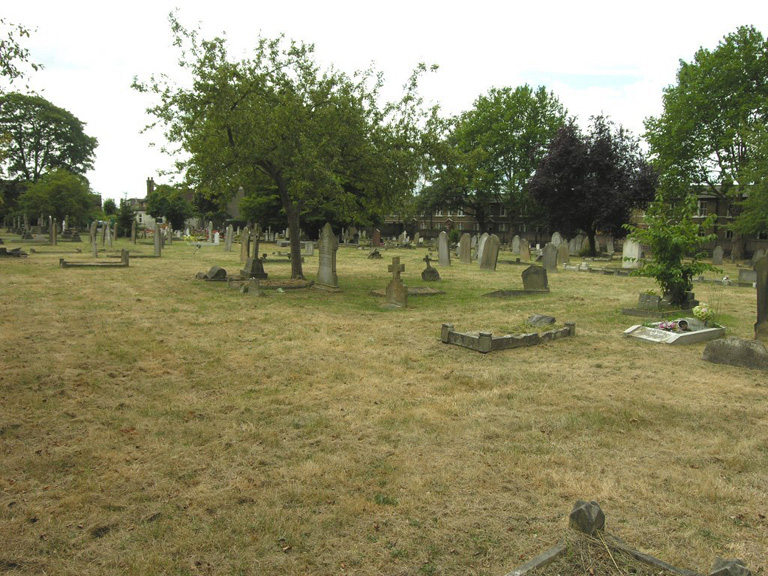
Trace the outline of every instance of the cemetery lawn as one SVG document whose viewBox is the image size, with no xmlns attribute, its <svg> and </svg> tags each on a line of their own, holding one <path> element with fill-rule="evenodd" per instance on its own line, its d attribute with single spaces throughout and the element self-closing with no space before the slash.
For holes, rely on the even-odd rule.
<svg viewBox="0 0 768 576">
<path fill-rule="evenodd" d="M 605 511 L 608 530 L 632 546 L 676 566 L 707 574 L 717 556 L 742 559 L 755 575 L 768 569 L 768 377 L 764 373 L 701 361 L 704 344 L 673 348 L 622 337 L 623 330 L 642 321 L 619 311 L 636 306 L 639 292 L 655 288 L 652 280 L 567 271 L 549 274 L 550 294 L 503 299 L 483 297 L 490 291 L 522 289 L 521 266 L 509 265 L 510 253 L 501 252 L 497 272 L 479 270 L 477 265 L 436 266 L 443 280 L 436 284 L 421 281 L 426 250 L 382 250 L 382 260 L 367 260 L 367 252 L 344 247 L 338 250 L 339 293 L 305 290 L 268 291 L 262 298 L 193 278 L 216 263 L 235 275 L 240 268 L 238 246 L 195 248 L 176 241 L 159 258 L 132 259 L 129 269 L 59 269 L 57 259 L 92 260 L 85 242 L 82 255 L 51 253 L 73 245 L 41 246 L 29 258 L 0 260 L 0 343 L 0 573 L 72 575 L 221 574 L 502 575 L 557 543 L 566 528 L 568 514 L 577 499 L 597 500 Z M 452 323 L 457 331 L 489 331 L 502 336 L 536 312 L 576 323 L 577 336 L 529 348 L 482 354 L 440 342 L 441 324 Z M 755 289 L 696 285 L 697 298 L 718 306 L 728 334 L 751 339 L 756 315 Z M 392 256 L 400 256 L 406 285 L 439 287 L 445 295 L 410 297 L 408 309 L 386 310 L 370 291 L 386 288 Z M 264 263 L 271 279 L 289 279 L 290 265 L 274 256 Z M 308 279 L 317 273 L 317 252 L 303 264 Z M 129 248 L 152 255 L 151 243 Z M 724 273 L 736 279 L 737 268 L 726 264 Z"/>
</svg>

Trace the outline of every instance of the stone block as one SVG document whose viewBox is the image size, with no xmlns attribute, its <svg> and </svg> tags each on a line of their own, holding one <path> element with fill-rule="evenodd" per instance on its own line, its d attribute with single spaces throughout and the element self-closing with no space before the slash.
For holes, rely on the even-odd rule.
<svg viewBox="0 0 768 576">
<path fill-rule="evenodd" d="M 569 518 L 569 523 L 570 527 L 589 535 L 593 535 L 596 531 L 605 529 L 605 516 L 598 503 L 594 501 L 587 502 L 580 500 L 576 502 Z"/>
</svg>

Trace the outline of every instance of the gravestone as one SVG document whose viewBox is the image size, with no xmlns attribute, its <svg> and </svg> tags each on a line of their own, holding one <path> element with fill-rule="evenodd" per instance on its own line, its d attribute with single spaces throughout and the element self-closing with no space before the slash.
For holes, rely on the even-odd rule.
<svg viewBox="0 0 768 576">
<path fill-rule="evenodd" d="M 400 245 L 405 245 L 407 241 L 407 236 L 406 231 L 403 231 L 398 238 L 398 243 L 399 241 Z"/>
<path fill-rule="evenodd" d="M 768 256 L 764 256 L 756 262 L 754 267 L 757 277 L 757 320 L 755 324 L 755 339 L 768 343 Z"/>
<path fill-rule="evenodd" d="M 314 243 L 311 241 L 305 241 L 307 242 L 302 242 L 303 248 L 303 255 L 306 256 L 313 256 L 314 254 Z"/>
<path fill-rule="evenodd" d="M 471 264 L 471 239 L 469 233 L 463 233 L 460 239 L 459 246 L 459 258 L 460 262 L 467 264 Z"/>
<path fill-rule="evenodd" d="M 543 291 L 549 291 L 548 284 L 547 271 L 543 267 L 537 266 L 530 266 L 521 273 L 524 289 L 524 290 Z"/>
<path fill-rule="evenodd" d="M 94 258 L 98 256 L 98 245 L 97 222 L 93 221 L 90 228 L 90 240 L 92 247 L 92 254 Z"/>
<path fill-rule="evenodd" d="M 544 247 L 542 251 L 542 263 L 544 268 L 549 272 L 557 271 L 558 259 L 558 249 L 551 243 L 547 243 Z"/>
<path fill-rule="evenodd" d="M 215 231 L 213 237 L 213 242 L 215 246 L 221 245 L 220 244 L 220 233 L 217 231 Z M 170 234 L 169 236 L 169 241 L 170 239 Z"/>
<path fill-rule="evenodd" d="M 414 242 L 412 242 L 414 246 L 418 247 L 419 243 L 421 239 L 420 237 L 420 233 L 418 231 L 414 234 L 413 241 Z"/>
<path fill-rule="evenodd" d="M 233 225 L 229 224 L 226 230 L 225 247 L 226 252 L 232 252 L 232 241 L 234 233 Z"/>
<path fill-rule="evenodd" d="M 381 246 L 381 233 L 379 229 L 374 229 L 372 236 L 372 240 L 371 242 L 372 246 L 377 247 Z"/>
<path fill-rule="evenodd" d="M 530 261 L 531 256 L 530 255 L 530 249 L 528 241 L 525 239 L 521 239 L 520 244 L 520 257 L 521 261 Z"/>
<path fill-rule="evenodd" d="M 403 307 L 407 307 L 407 301 L 408 295 L 407 288 L 402 281 L 399 274 L 405 270 L 405 265 L 400 263 L 400 257 L 393 257 L 392 264 L 388 266 L 388 271 L 393 273 L 393 277 L 387 286 L 386 291 L 386 299 L 388 304 L 392 306 Z"/>
<path fill-rule="evenodd" d="M 563 243 L 558 246 L 557 251 L 557 265 L 561 266 L 570 262 L 570 258 L 568 244 Z"/>
<path fill-rule="evenodd" d="M 612 236 L 609 236 L 606 241 L 606 252 L 608 255 L 612 255 L 615 251 L 614 240 Z"/>
<path fill-rule="evenodd" d="M 477 248 L 478 240 L 479 238 L 477 234 L 476 234 L 472 236 L 471 241 L 471 247 L 473 250 Z"/>
<path fill-rule="evenodd" d="M 441 266 L 449 266 L 451 265 L 449 244 L 448 240 L 448 236 L 446 232 L 442 231 L 439 236 L 438 241 L 438 261 Z"/>
<path fill-rule="evenodd" d="M 136 225 L 137 225 L 135 220 L 133 220 L 131 226 L 131 240 L 132 244 L 136 245 L 137 241 L 136 234 Z"/>
<path fill-rule="evenodd" d="M 477 248 L 475 258 L 479 261 L 481 260 L 485 245 L 489 237 L 488 233 L 483 233 L 478 240 Z"/>
<path fill-rule="evenodd" d="M 641 256 L 641 246 L 638 242 L 630 238 L 625 238 L 623 246 L 622 257 L 622 268 L 635 268 L 639 267 L 639 260 Z"/>
<path fill-rule="evenodd" d="M 765 255 L 765 251 L 762 249 L 757 249 L 753 254 L 753 255 L 750 262 L 753 266 L 755 265 L 757 261 Z"/>
<path fill-rule="evenodd" d="M 213 240 L 213 225 L 212 221 L 208 221 L 208 232 L 207 239 L 208 237 L 208 242 L 212 242 Z"/>
<path fill-rule="evenodd" d="M 162 249 L 161 244 L 161 240 L 160 225 L 156 221 L 155 225 L 153 242 L 154 246 L 154 257 L 161 257 L 161 251 Z"/>
<path fill-rule="evenodd" d="M 713 265 L 718 266 L 723 264 L 723 248 L 720 246 L 716 246 L 713 251 L 712 261 Z"/>
<path fill-rule="evenodd" d="M 432 267 L 430 263 L 432 261 L 428 253 L 423 260 L 426 263 L 427 267 L 421 274 L 422 280 L 427 281 L 440 281 L 440 276 L 438 270 Z"/>
<path fill-rule="evenodd" d="M 320 287 L 325 288 L 338 289 L 338 279 L 336 271 L 336 255 L 338 248 L 338 240 L 334 234 L 331 224 L 327 222 L 320 232 L 318 245 L 319 259 L 319 265 L 316 282 Z"/>
<path fill-rule="evenodd" d="M 250 230 L 248 226 L 246 226 L 241 233 L 241 253 L 240 258 L 241 262 L 245 263 L 250 256 Z"/>
<path fill-rule="evenodd" d="M 485 244 L 481 260 L 479 264 L 481 269 L 490 270 L 496 270 L 498 256 L 500 245 L 500 240 L 497 235 L 493 234 L 488 239 Z"/>
<path fill-rule="evenodd" d="M 520 237 L 519 235 L 515 235 L 512 240 L 512 250 L 513 254 L 519 255 L 520 253 Z"/>
<path fill-rule="evenodd" d="M 106 245 L 108 248 L 112 248 L 113 244 L 112 233 L 111 225 L 108 223 L 105 224 L 105 229 Z M 55 222 L 54 225 L 54 229 L 56 225 L 56 223 Z"/>
<path fill-rule="evenodd" d="M 575 238 L 571 238 L 568 243 L 569 255 L 573 256 L 577 256 L 578 252 L 576 248 L 576 240 Z"/>
<path fill-rule="evenodd" d="M 552 235 L 550 242 L 556 247 L 559 247 L 562 243 L 563 245 L 563 240 L 562 236 L 559 232 L 555 231 Z"/>
</svg>

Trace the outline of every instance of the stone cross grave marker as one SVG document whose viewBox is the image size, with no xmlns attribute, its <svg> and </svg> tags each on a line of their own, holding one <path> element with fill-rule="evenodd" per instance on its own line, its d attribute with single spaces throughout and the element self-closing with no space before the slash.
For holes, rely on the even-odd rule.
<svg viewBox="0 0 768 576">
<path fill-rule="evenodd" d="M 440 279 L 439 271 L 431 266 L 431 259 L 428 253 L 423 260 L 426 264 L 427 267 L 422 272 L 422 280 L 427 281 L 439 281 Z"/>
<path fill-rule="evenodd" d="M 446 232 L 442 231 L 439 236 L 438 243 L 438 261 L 441 266 L 451 266 L 449 243 L 448 242 L 448 236 Z"/>
<path fill-rule="evenodd" d="M 400 274 L 405 271 L 405 265 L 400 263 L 400 257 L 393 257 L 392 264 L 388 266 L 388 271 L 392 272 L 393 276 L 386 288 L 386 300 L 389 305 L 401 307 L 407 307 L 407 299 L 408 295 L 407 288 L 401 279 Z"/>
<path fill-rule="evenodd" d="M 469 233 L 463 233 L 460 239 L 459 246 L 459 258 L 460 262 L 467 264 L 471 264 L 471 239 Z"/>
</svg>

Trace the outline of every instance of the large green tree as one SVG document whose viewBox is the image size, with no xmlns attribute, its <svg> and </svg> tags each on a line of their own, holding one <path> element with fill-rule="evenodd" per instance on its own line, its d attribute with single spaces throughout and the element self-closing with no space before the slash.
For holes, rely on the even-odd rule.
<svg viewBox="0 0 768 576">
<path fill-rule="evenodd" d="M 164 184 L 156 186 L 152 192 L 147 195 L 147 212 L 154 218 L 164 217 L 176 231 L 184 228 L 185 221 L 193 215 L 193 208 L 190 202 L 186 198 L 185 192 L 180 188 Z"/>
<path fill-rule="evenodd" d="M 91 193 L 87 180 L 82 176 L 63 169 L 59 169 L 48 173 L 29 185 L 19 198 L 19 205 L 22 210 L 30 214 L 50 214 L 59 222 L 69 215 L 71 224 L 85 225 L 90 219 L 90 214 L 93 206 Z"/>
<path fill-rule="evenodd" d="M 9 177 L 30 182 L 36 181 L 47 172 L 63 169 L 76 174 L 83 174 L 93 167 L 94 156 L 97 140 L 84 133 L 84 123 L 66 110 L 58 107 L 40 96 L 9 93 L 0 96 L 0 134 L 4 136 L 0 143 L 0 165 Z"/>
<path fill-rule="evenodd" d="M 167 138 L 187 154 L 180 164 L 191 187 L 229 198 L 242 186 L 249 190 L 275 190 L 279 196 L 290 232 L 293 277 L 303 276 L 300 252 L 300 215 L 329 209 L 341 217 L 352 219 L 394 207 L 398 199 L 411 193 L 421 169 L 422 122 L 421 103 L 416 92 L 418 73 L 409 81 L 404 98 L 396 104 L 379 104 L 382 76 L 370 71 L 349 76 L 333 68 L 323 70 L 314 60 L 314 46 L 277 39 L 259 38 L 252 57 L 240 60 L 229 59 L 224 39 L 200 40 L 196 32 L 184 29 L 172 14 L 171 21 L 176 43 L 184 49 L 181 65 L 193 75 L 190 87 L 174 86 L 164 78 L 153 78 L 148 84 L 134 83 L 139 90 L 150 90 L 159 96 L 160 103 L 148 110 L 165 126 Z"/>
<path fill-rule="evenodd" d="M 494 88 L 476 100 L 472 109 L 451 120 L 444 139 L 433 155 L 434 169 L 430 184 L 422 191 L 420 203 L 424 209 L 447 208 L 451 209 L 462 208 L 473 214 L 482 229 L 486 229 L 490 204 L 504 203 L 512 213 L 530 213 L 532 203 L 527 193 L 527 184 L 557 131 L 566 122 L 567 112 L 555 95 L 541 86 L 535 89 L 526 84 L 515 88 Z"/>
<path fill-rule="evenodd" d="M 566 234 L 582 232 L 588 236 L 591 256 L 596 254 L 595 236 L 599 230 L 617 236 L 623 236 L 633 208 L 643 207 L 654 198 L 657 178 L 641 151 L 638 140 L 621 127 L 617 127 L 603 116 L 592 117 L 590 131 L 585 136 L 573 121 L 560 129 L 529 185 L 530 194 L 543 210 L 550 226 Z"/>
<path fill-rule="evenodd" d="M 29 65 L 33 70 L 39 70 L 42 66 L 31 61 L 28 49 L 22 45 L 25 38 L 29 38 L 30 30 L 23 25 L 10 23 L 5 18 L 0 18 L 0 78 L 11 84 L 18 79 L 24 79 L 26 75 L 25 66 Z M 4 93 L 4 86 L 0 82 L 0 93 Z"/>
<path fill-rule="evenodd" d="M 746 183 L 745 188 L 746 198 L 738 204 L 739 208 L 739 215 L 732 227 L 738 232 L 744 234 L 754 234 L 768 232 L 768 125 L 763 125 L 755 128 L 750 137 L 749 144 L 752 151 L 745 167 L 742 171 L 742 178 Z"/>
<path fill-rule="evenodd" d="M 768 45 L 762 33 L 751 26 L 744 26 L 725 36 L 714 50 L 700 48 L 690 63 L 681 60 L 676 83 L 664 89 L 662 115 L 646 119 L 646 134 L 653 160 L 660 173 L 660 183 L 669 201 L 682 197 L 703 186 L 728 206 L 733 214 L 738 214 L 738 201 L 751 184 L 747 169 L 754 154 L 753 132 L 768 123 Z M 738 256 L 744 247 L 736 240 L 733 252 Z"/>
</svg>

